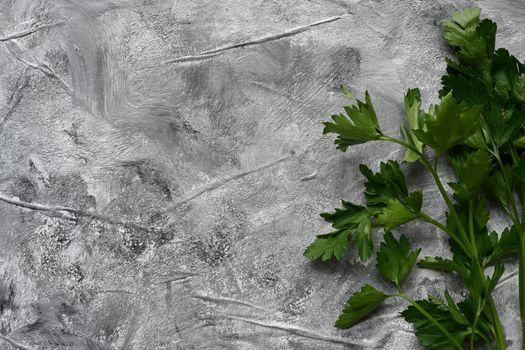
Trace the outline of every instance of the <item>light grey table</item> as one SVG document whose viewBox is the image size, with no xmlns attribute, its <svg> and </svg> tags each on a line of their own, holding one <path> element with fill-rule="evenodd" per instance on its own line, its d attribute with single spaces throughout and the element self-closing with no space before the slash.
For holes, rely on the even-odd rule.
<svg viewBox="0 0 525 350">
<path fill-rule="evenodd" d="M 343 263 L 311 264 L 301 253 L 314 236 L 329 229 L 317 214 L 337 207 L 341 198 L 359 202 L 362 182 L 356 167 L 362 161 L 376 169 L 380 160 L 401 157 L 401 149 L 380 144 L 359 145 L 344 154 L 335 150 L 332 137 L 321 135 L 322 123 L 346 103 L 337 87 L 343 82 L 361 97 L 369 89 L 384 130 L 395 134 L 403 112 L 402 97 L 407 87 L 421 87 L 426 105 L 435 101 L 447 51 L 441 39 L 441 21 L 455 10 L 477 3 L 499 26 L 498 43 L 525 59 L 525 1 L 457 1 L 231 0 L 131 1 L 69 0 L 4 0 L 0 2 L 0 300 L 0 331 L 13 342 L 31 349 L 415 349 L 419 347 L 411 327 L 398 316 L 402 305 L 390 302 L 373 318 L 346 332 L 333 329 L 333 323 L 350 293 L 367 281 L 388 288 L 373 269 L 373 262 L 363 267 L 353 251 Z M 519 344 L 516 278 L 512 262 L 495 294 L 511 349 Z M 456 298 L 462 292 L 454 278 L 429 271 L 415 270 L 407 282 L 409 292 L 418 297 L 441 293 L 447 284 Z M 446 252 L 445 239 L 428 225 L 414 224 L 401 227 L 425 255 Z M 420 168 L 405 165 L 412 186 L 423 186 L 428 210 L 438 213 L 444 209 L 429 178 L 415 177 Z M 490 226 L 501 229 L 502 221 L 495 215 Z"/>
</svg>

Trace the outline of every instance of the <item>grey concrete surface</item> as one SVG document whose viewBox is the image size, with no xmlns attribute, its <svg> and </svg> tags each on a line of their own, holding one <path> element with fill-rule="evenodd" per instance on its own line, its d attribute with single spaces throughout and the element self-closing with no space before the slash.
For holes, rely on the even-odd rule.
<svg viewBox="0 0 525 350">
<path fill-rule="evenodd" d="M 372 263 L 362 266 L 353 251 L 343 263 L 312 264 L 301 253 L 314 236 L 328 229 L 318 214 L 337 206 L 341 198 L 358 201 L 362 183 L 356 168 L 362 161 L 376 168 L 380 160 L 403 155 L 400 149 L 382 144 L 358 145 L 345 154 L 334 150 L 333 137 L 321 135 L 321 123 L 345 103 L 337 87 L 342 82 L 361 95 L 369 89 L 384 129 L 396 135 L 402 116 L 402 95 L 408 87 L 420 86 L 427 105 L 435 100 L 447 52 L 441 40 L 440 22 L 455 10 L 475 4 L 499 23 L 498 43 L 525 59 L 525 5 L 524 1 L 320 0 L 157 0 L 1 0 L 0 7 L 0 333 L 6 336 L 0 349 L 220 349 L 419 349 L 413 330 L 398 314 L 404 304 L 395 300 L 349 331 L 334 330 L 333 323 L 350 293 L 366 281 L 388 289 L 375 272 Z M 495 294 L 511 350 L 520 343 L 514 263 L 510 265 Z M 456 280 L 436 272 L 416 270 L 407 281 L 408 291 L 416 297 L 442 293 L 446 284 L 457 298 L 462 291 Z M 426 255 L 447 252 L 443 236 L 424 224 L 411 224 L 401 228 Z M 412 186 L 423 186 L 428 209 L 437 214 L 444 209 L 429 178 L 417 176 L 420 168 L 405 166 Z M 493 228 L 502 227 L 502 218 L 492 218 Z"/>
</svg>

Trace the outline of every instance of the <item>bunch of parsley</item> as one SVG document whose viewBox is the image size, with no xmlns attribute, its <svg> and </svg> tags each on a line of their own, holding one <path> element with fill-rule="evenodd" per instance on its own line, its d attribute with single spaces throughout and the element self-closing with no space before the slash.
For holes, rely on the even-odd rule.
<svg viewBox="0 0 525 350">
<path fill-rule="evenodd" d="M 394 292 L 381 291 L 367 283 L 351 295 L 336 323 L 337 328 L 350 328 L 381 305 L 387 298 L 400 297 L 410 304 L 401 314 L 406 321 L 413 324 L 418 338 L 425 346 L 438 349 L 474 349 L 484 343 L 491 349 L 506 349 L 505 337 L 492 295 L 493 291 L 504 271 L 503 259 L 509 255 L 519 254 L 519 298 L 522 327 L 525 331 L 525 137 L 525 65 L 506 50 L 495 48 L 496 24 L 488 19 L 480 20 L 480 8 L 469 8 L 452 15 L 452 19 L 443 22 L 443 37 L 452 48 L 457 58 L 447 60 L 447 72 L 443 77 L 439 103 L 424 111 L 421 107 L 421 97 L 418 89 L 408 89 L 404 100 L 407 123 L 400 126 L 402 138 L 395 138 L 382 132 L 368 92 L 364 101 L 357 100 L 357 105 L 344 107 L 345 113 L 332 116 L 333 121 L 324 123 L 324 133 L 336 133 L 336 148 L 344 152 L 351 146 L 371 141 L 393 142 L 405 148 L 404 162 L 419 162 L 431 175 L 447 207 L 446 220 L 441 222 L 422 210 L 423 198 L 421 190 L 410 192 L 398 162 L 392 159 L 382 163 L 376 174 L 363 163 L 359 169 L 366 180 L 364 193 L 365 203 L 361 205 L 343 201 L 342 207 L 320 215 L 334 227 L 332 232 L 318 236 L 303 254 L 309 258 L 322 260 L 343 259 L 350 241 L 354 242 L 361 260 L 365 262 L 375 253 L 372 237 L 375 226 L 384 228 L 384 239 L 376 254 L 376 268 L 384 278 L 391 282 Z M 402 290 L 402 283 L 416 263 L 419 267 L 454 273 L 464 284 L 466 298 L 457 302 L 445 289 L 443 297 L 430 296 L 422 300 L 414 300 Z M 428 257 L 418 260 L 420 249 L 411 250 L 409 240 L 404 234 L 397 239 L 391 231 L 397 227 L 414 220 L 420 220 L 432 225 L 447 235 L 452 258 Z M 511 225 L 498 234 L 487 227 L 491 211 L 503 209 Z M 451 163 L 457 181 L 443 184 L 438 167 L 443 161 Z M 343 92 L 348 99 L 356 100 L 351 92 L 343 86 Z"/>
</svg>

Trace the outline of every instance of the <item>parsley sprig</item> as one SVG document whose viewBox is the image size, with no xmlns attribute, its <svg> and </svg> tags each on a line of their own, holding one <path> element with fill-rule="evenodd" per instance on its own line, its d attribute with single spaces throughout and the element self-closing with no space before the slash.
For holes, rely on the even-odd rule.
<svg viewBox="0 0 525 350">
<path fill-rule="evenodd" d="M 395 292 L 389 293 L 367 284 L 351 295 L 336 323 L 337 328 L 349 328 L 374 311 L 387 299 L 397 297 L 403 299 L 410 304 L 401 314 L 407 322 L 411 322 L 422 345 L 437 349 L 474 349 L 484 343 L 491 349 L 506 349 L 505 336 L 492 294 L 504 271 L 503 257 L 517 254 L 519 261 L 519 299 L 523 330 L 525 335 L 525 200 L 525 65 L 505 49 L 495 49 L 496 24 L 488 19 L 480 20 L 480 8 L 469 8 L 455 14 L 443 23 L 443 38 L 455 53 L 455 59 L 448 59 L 446 73 L 442 78 L 439 103 L 423 111 L 419 89 L 408 89 L 404 99 L 407 123 L 400 126 L 401 138 L 386 135 L 381 129 L 370 95 L 366 91 L 364 101 L 358 100 L 350 90 L 343 87 L 344 96 L 357 102 L 354 106 L 344 107 L 344 113 L 332 116 L 332 121 L 324 123 L 324 133 L 336 134 L 336 148 L 344 152 L 351 146 L 371 141 L 392 142 L 405 148 L 404 163 L 418 162 L 430 173 L 447 208 L 444 223 L 422 210 L 423 196 L 421 191 L 410 191 L 399 163 L 395 159 L 382 162 L 377 173 L 362 163 L 359 170 L 365 179 L 363 205 L 342 200 L 342 207 L 320 215 L 333 226 L 333 231 L 319 236 L 305 250 L 304 255 L 312 259 L 343 259 L 352 240 L 363 263 L 374 255 L 373 233 L 377 227 L 384 229 L 383 241 L 376 254 L 376 268 L 385 279 L 391 282 Z M 463 282 L 466 297 L 457 303 L 445 288 L 442 298 L 430 295 L 424 300 L 414 300 L 402 290 L 402 284 L 416 263 L 419 267 L 456 274 Z M 409 239 L 403 234 L 397 240 L 392 231 L 414 220 L 428 223 L 447 235 L 452 258 L 427 256 L 417 261 L 421 249 L 411 250 Z M 488 229 L 488 222 L 495 205 L 503 209 L 512 224 L 499 234 Z M 450 162 L 457 178 L 453 183 L 443 183 L 439 169 L 441 161 Z"/>
</svg>

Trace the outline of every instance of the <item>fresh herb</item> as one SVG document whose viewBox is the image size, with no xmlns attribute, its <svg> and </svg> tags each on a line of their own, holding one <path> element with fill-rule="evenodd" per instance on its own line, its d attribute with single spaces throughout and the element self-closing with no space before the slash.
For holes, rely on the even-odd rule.
<svg viewBox="0 0 525 350">
<path fill-rule="evenodd" d="M 404 100 L 407 123 L 401 126 L 401 138 L 386 135 L 381 129 L 370 96 L 366 91 L 364 101 L 358 100 L 348 88 L 342 87 L 345 97 L 358 103 L 344 108 L 345 113 L 332 116 L 333 121 L 324 123 L 324 133 L 336 133 L 336 148 L 344 152 L 351 146 L 371 141 L 392 142 L 405 148 L 404 162 L 408 163 L 419 162 L 431 175 L 446 205 L 445 221 L 441 222 L 422 210 L 423 198 L 421 191 L 410 191 L 398 161 L 391 160 L 381 163 L 377 173 L 362 164 L 359 169 L 365 179 L 364 204 L 342 201 L 342 207 L 320 215 L 334 227 L 332 232 L 318 236 L 303 254 L 312 259 L 343 259 L 352 240 L 363 263 L 374 255 L 373 233 L 377 227 L 385 229 L 383 240 L 376 254 L 376 268 L 385 279 L 392 283 L 393 294 L 366 284 L 351 296 L 336 323 L 337 328 L 349 328 L 376 310 L 387 298 L 403 298 L 409 305 L 400 315 L 414 326 L 417 337 L 424 346 L 437 349 L 475 349 L 483 343 L 491 349 L 506 349 L 505 335 L 491 294 L 504 272 L 503 258 L 517 254 L 519 259 L 519 298 L 522 327 L 525 331 L 525 65 L 506 50 L 495 48 L 496 24 L 488 19 L 480 20 L 480 8 L 469 8 L 455 14 L 443 23 L 443 38 L 452 48 L 457 58 L 448 60 L 446 73 L 442 78 L 439 103 L 423 111 L 419 89 L 408 89 Z M 462 280 L 466 297 L 456 303 L 445 288 L 442 299 L 431 295 L 422 300 L 414 300 L 403 291 L 402 284 L 416 263 L 420 267 L 454 274 Z M 448 236 L 451 258 L 427 256 L 417 261 L 421 249 L 411 250 L 409 240 L 404 234 L 397 240 L 392 231 L 402 225 L 415 220 L 426 222 Z M 490 212 L 496 210 L 503 209 L 512 224 L 499 234 L 487 228 Z M 438 165 L 449 162 L 457 175 L 454 182 L 443 184 Z"/>
</svg>

